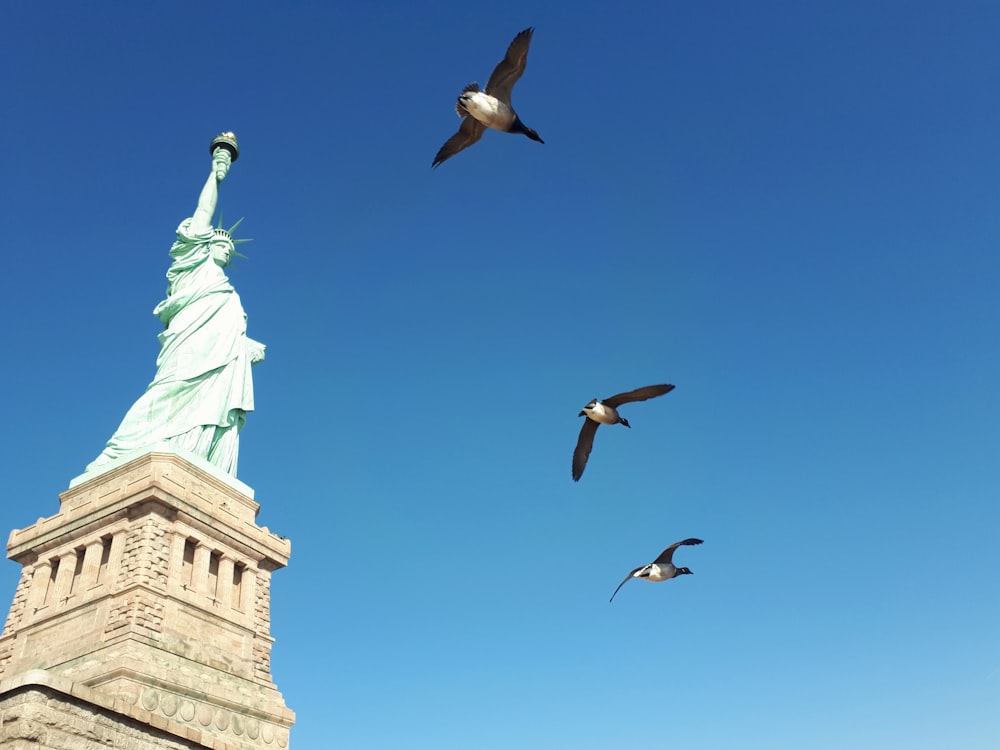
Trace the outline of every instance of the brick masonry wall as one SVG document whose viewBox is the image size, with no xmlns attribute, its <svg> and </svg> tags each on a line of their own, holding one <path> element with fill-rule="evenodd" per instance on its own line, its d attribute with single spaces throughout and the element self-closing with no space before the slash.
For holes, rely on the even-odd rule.
<svg viewBox="0 0 1000 750">
<path fill-rule="evenodd" d="M 34 573 L 34 566 L 27 565 L 22 568 L 22 572 L 6 622 L 3 632 L 0 636 L 0 678 L 4 673 L 5 669 L 13 654 L 14 638 L 20 624 L 27 602 L 32 577 Z"/>
<path fill-rule="evenodd" d="M 20 623 L 23 611 L 26 606 L 28 598 L 28 594 L 34 572 L 34 566 L 27 565 L 23 567 L 18 586 L 15 592 L 12 605 L 8 615 L 3 633 L 3 635 L 8 635 L 16 631 Z"/>
<path fill-rule="evenodd" d="M 254 621 L 255 631 L 258 636 L 253 643 L 253 653 L 254 673 L 256 678 L 267 682 L 271 682 L 270 657 L 271 650 L 270 629 L 270 573 L 266 571 L 258 571 L 256 579 L 255 594 Z"/>
<path fill-rule="evenodd" d="M 118 572 L 117 588 L 121 589 L 130 584 L 139 583 L 166 592 L 170 549 L 168 533 L 169 529 L 169 522 L 157 513 L 149 513 L 134 527 L 129 530 L 125 541 L 122 562 Z"/>
<path fill-rule="evenodd" d="M 177 737 L 130 718 L 46 688 L 31 686 L 0 696 L 0 747 L 4 750 L 148 750 L 201 750 L 214 744 L 203 744 L 201 733 L 194 731 L 191 738 Z"/>
</svg>

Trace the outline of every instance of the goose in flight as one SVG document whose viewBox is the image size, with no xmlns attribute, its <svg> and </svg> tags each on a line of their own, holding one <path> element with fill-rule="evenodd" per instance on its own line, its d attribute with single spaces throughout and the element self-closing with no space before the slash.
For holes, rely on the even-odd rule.
<svg viewBox="0 0 1000 750">
<path fill-rule="evenodd" d="M 624 584 L 633 578 L 656 582 L 667 580 L 685 574 L 692 574 L 691 570 L 686 567 L 677 568 L 672 562 L 673 552 L 681 545 L 697 545 L 702 544 L 703 540 L 695 538 L 689 538 L 684 540 L 676 542 L 665 549 L 654 562 L 635 568 L 618 586 L 609 601 L 613 601 L 614 597 Z"/>
<path fill-rule="evenodd" d="M 617 407 L 627 403 L 646 400 L 663 395 L 674 389 L 675 385 L 663 384 L 640 388 L 602 400 L 595 399 L 588 403 L 578 415 L 586 417 L 580 432 L 577 444 L 573 454 L 572 475 L 574 481 L 578 481 L 584 472 L 592 447 L 595 434 L 600 424 L 622 424 L 630 429 L 629 422 L 618 414 Z"/>
<path fill-rule="evenodd" d="M 479 140 L 487 127 L 510 133 L 520 133 L 540 143 L 544 143 L 536 131 L 524 125 L 513 108 L 511 102 L 511 94 L 514 85 L 524 72 L 533 28 L 527 28 L 519 33 L 510 44 L 503 60 L 499 62 L 488 80 L 485 91 L 480 91 L 478 84 L 474 82 L 466 86 L 457 100 L 456 113 L 463 118 L 459 130 L 439 150 L 431 164 L 435 167 Z"/>
</svg>

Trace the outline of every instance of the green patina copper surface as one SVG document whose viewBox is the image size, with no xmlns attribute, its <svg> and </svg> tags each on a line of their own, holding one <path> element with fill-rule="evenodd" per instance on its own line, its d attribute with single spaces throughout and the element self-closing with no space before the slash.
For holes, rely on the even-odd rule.
<svg viewBox="0 0 1000 750">
<path fill-rule="evenodd" d="M 197 454 L 231 475 L 236 476 L 239 432 L 254 405 L 251 366 L 264 359 L 264 346 L 246 336 L 246 316 L 239 297 L 224 272 L 235 249 L 229 232 L 211 227 L 220 185 L 238 154 L 234 135 L 226 133 L 213 141 L 212 168 L 192 217 L 183 220 L 177 230 L 177 239 L 170 250 L 172 262 L 167 272 L 167 296 L 153 310 L 166 327 L 158 337 L 161 345 L 155 378 L 129 411 L 101 454 L 87 468 L 88 472 L 124 455 L 158 443 Z"/>
</svg>

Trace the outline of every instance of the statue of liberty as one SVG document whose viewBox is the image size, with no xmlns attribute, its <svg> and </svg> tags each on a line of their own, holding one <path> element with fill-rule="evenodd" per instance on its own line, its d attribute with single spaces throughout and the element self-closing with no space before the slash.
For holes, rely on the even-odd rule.
<svg viewBox="0 0 1000 750">
<path fill-rule="evenodd" d="M 233 133 L 224 133 L 212 141 L 212 170 L 201 192 L 195 212 L 177 227 L 177 238 L 170 250 L 172 262 L 166 274 L 168 281 L 166 297 L 153 310 L 166 327 L 158 337 L 161 345 L 155 378 L 129 411 L 101 454 L 87 467 L 88 471 L 143 448 L 165 443 L 171 448 L 188 451 L 208 460 L 225 472 L 236 476 L 239 434 L 247 414 L 254 406 L 251 366 L 264 359 L 264 346 L 246 336 L 246 316 L 239 297 L 223 271 L 235 251 L 235 242 L 229 231 L 212 227 L 219 185 L 240 153 Z"/>
</svg>

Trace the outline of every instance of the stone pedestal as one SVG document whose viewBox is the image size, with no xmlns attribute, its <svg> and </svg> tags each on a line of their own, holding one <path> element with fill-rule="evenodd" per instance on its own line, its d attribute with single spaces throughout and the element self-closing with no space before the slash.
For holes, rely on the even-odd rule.
<svg viewBox="0 0 1000 750">
<path fill-rule="evenodd" d="M 7 554 L 24 568 L 0 642 L 0 746 L 5 748 L 10 701 L 16 696 L 44 697 L 43 703 L 81 710 L 81 702 L 134 728 L 148 716 L 150 728 L 178 743 L 157 747 L 286 748 L 294 718 L 272 680 L 269 592 L 271 572 L 287 564 L 291 543 L 254 523 L 258 508 L 249 488 L 200 461 L 175 454 L 154 452 L 120 462 L 98 474 L 82 476 L 60 498 L 60 513 L 10 535 Z M 24 748 L 76 747 L 36 742 Z M 111 747 L 146 747 L 122 742 Z"/>
</svg>

